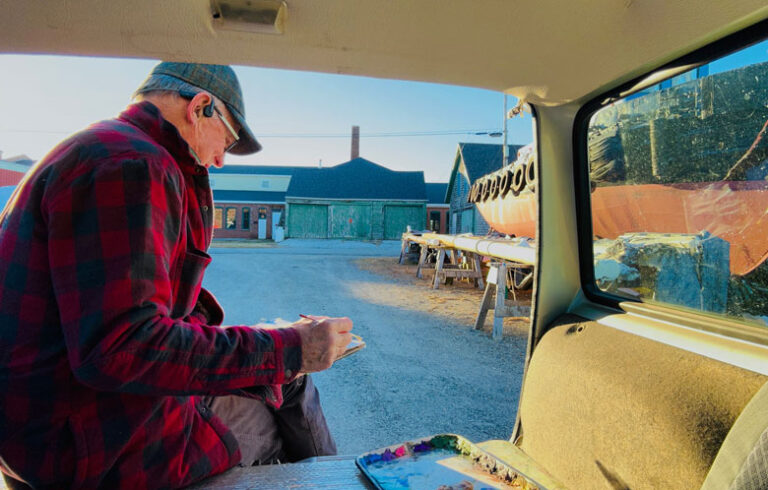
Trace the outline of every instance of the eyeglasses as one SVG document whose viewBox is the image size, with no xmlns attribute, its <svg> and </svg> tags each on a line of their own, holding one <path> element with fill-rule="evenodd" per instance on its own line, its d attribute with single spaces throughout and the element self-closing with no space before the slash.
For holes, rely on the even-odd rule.
<svg viewBox="0 0 768 490">
<path fill-rule="evenodd" d="M 233 140 L 225 149 L 225 152 L 228 152 L 234 148 L 238 143 L 240 138 L 238 134 L 224 116 L 218 107 L 214 106 L 214 110 L 218 116 L 219 120 L 221 121 L 229 132 Z"/>
</svg>

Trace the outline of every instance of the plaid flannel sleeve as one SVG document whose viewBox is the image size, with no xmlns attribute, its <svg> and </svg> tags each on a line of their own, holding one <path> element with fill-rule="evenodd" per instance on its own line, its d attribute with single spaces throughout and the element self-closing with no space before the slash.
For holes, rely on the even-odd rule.
<svg viewBox="0 0 768 490">
<path fill-rule="evenodd" d="M 183 176 L 162 162 L 144 159 L 123 160 L 95 166 L 61 185 L 51 187 L 44 206 L 49 232 L 49 257 L 54 291 L 59 308 L 70 364 L 76 377 L 83 383 L 98 389 L 152 395 L 231 394 L 259 397 L 266 391 L 253 387 L 288 383 L 297 376 L 301 362 L 300 338 L 294 329 L 268 331 L 239 326 L 224 328 L 211 326 L 198 321 L 174 320 L 171 315 L 175 299 L 172 269 L 181 266 L 172 258 L 184 253 L 177 250 L 183 226 Z"/>
</svg>

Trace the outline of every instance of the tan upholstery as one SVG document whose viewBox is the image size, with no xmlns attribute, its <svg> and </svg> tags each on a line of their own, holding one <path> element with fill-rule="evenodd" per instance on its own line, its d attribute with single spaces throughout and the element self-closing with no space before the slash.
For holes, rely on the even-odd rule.
<svg viewBox="0 0 768 490">
<path fill-rule="evenodd" d="M 768 427 L 768 384 L 765 384 L 756 394 L 745 408 L 736 421 L 725 439 L 705 481 L 702 490 L 718 490 L 730 487 L 736 478 L 750 454 L 757 445 L 762 434 Z"/>
<path fill-rule="evenodd" d="M 571 489 L 620 488 L 699 488 L 730 428 L 744 407 L 766 380 L 764 376 L 602 325 L 571 316 L 562 318 L 556 327 L 544 335 L 533 355 L 525 381 L 520 410 L 522 429 L 521 448 Z"/>
</svg>

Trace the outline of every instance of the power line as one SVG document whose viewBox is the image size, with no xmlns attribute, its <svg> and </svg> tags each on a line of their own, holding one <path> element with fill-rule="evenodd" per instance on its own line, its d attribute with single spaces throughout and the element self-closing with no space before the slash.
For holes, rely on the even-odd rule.
<svg viewBox="0 0 768 490">
<path fill-rule="evenodd" d="M 0 133 L 24 133 L 47 134 L 62 134 L 66 135 L 75 133 L 77 131 L 66 131 L 46 130 L 24 129 L 20 129 L 16 130 L 12 129 L 0 129 Z"/>
<path fill-rule="evenodd" d="M 465 130 L 446 130 L 424 131 L 382 132 L 360 132 L 360 138 L 409 137 L 445 136 L 452 135 L 465 135 L 490 136 L 492 137 L 501 136 L 501 131 L 496 129 L 469 129 Z M 350 133 L 257 133 L 257 137 L 262 138 L 351 138 Z M 42 134 L 61 134 L 65 135 L 72 134 L 76 131 L 38 130 L 40 129 L 4 129 L 0 128 L 0 133 L 19 133 Z"/>
<path fill-rule="evenodd" d="M 360 138 L 406 137 L 442 136 L 453 135 L 488 135 L 492 136 L 501 135 L 500 130 L 476 129 L 468 129 L 464 130 L 444 130 L 422 131 L 379 132 L 360 132 Z M 259 137 L 266 138 L 350 138 L 350 133 L 259 133 Z"/>
</svg>

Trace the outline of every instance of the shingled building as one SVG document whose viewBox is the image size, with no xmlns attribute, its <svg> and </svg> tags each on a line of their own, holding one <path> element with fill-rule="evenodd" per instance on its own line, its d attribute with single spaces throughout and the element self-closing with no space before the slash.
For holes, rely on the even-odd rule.
<svg viewBox="0 0 768 490">
<path fill-rule="evenodd" d="M 450 203 L 449 233 L 453 234 L 470 233 L 474 235 L 485 235 L 489 230 L 489 226 L 477 209 L 474 203 L 470 203 L 467 198 L 472 184 L 482 176 L 500 169 L 503 165 L 503 145 L 495 144 L 459 143 L 446 194 L 446 201 Z M 509 161 L 513 161 L 522 145 L 508 145 Z"/>
</svg>

